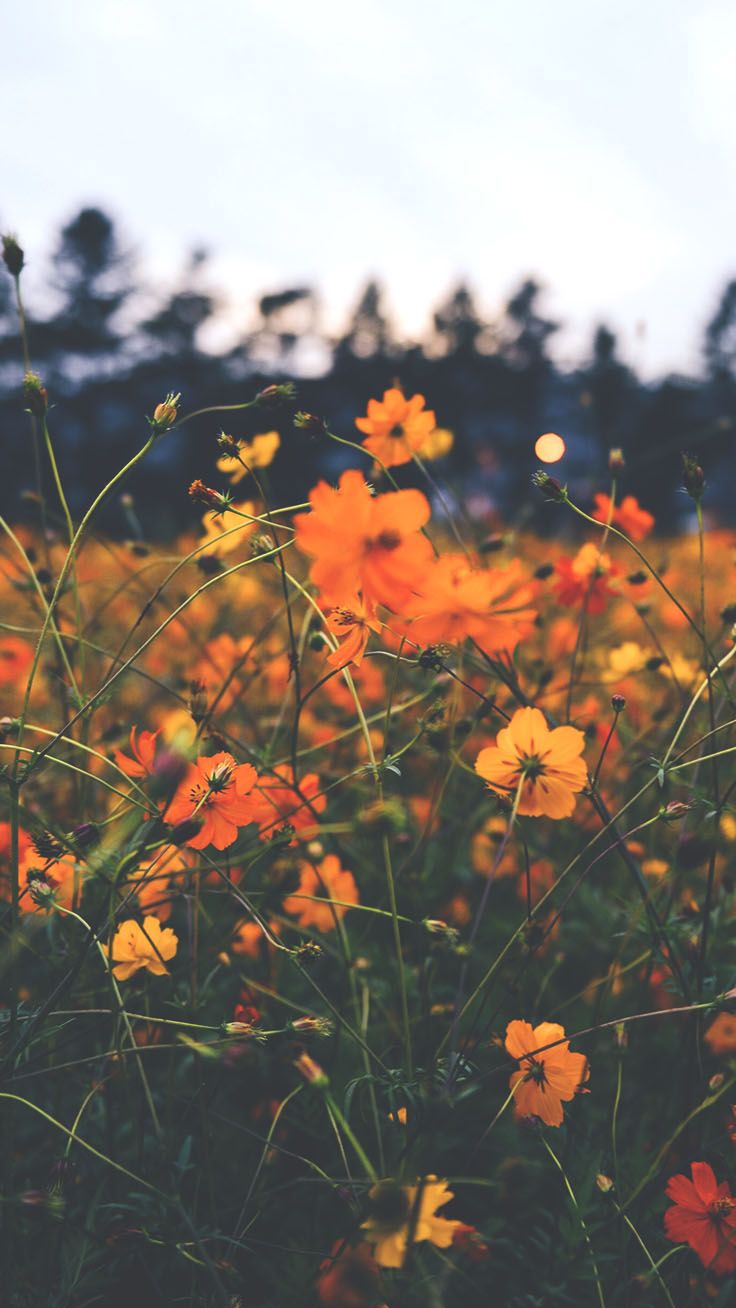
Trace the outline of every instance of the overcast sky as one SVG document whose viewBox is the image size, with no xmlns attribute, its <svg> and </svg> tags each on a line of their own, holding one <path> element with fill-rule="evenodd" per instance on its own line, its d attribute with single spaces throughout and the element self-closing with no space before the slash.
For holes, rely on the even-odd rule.
<svg viewBox="0 0 736 1308">
<path fill-rule="evenodd" d="M 204 243 L 216 256 L 208 280 L 227 290 L 240 321 L 254 295 L 290 284 L 317 283 L 334 323 L 369 273 L 384 279 L 394 314 L 407 332 L 419 331 L 429 309 L 461 275 L 471 280 L 486 311 L 497 311 L 523 274 L 537 274 L 548 286 L 548 308 L 570 324 L 560 347 L 571 358 L 603 317 L 621 332 L 623 352 L 647 372 L 697 368 L 699 337 L 726 278 L 736 273 L 736 5 L 730 0 L 295 0 L 25 0 L 4 6 L 0 47 L 0 220 L 18 234 L 38 267 L 55 228 L 85 202 L 109 207 L 154 277 L 171 278 L 192 246 Z"/>
</svg>

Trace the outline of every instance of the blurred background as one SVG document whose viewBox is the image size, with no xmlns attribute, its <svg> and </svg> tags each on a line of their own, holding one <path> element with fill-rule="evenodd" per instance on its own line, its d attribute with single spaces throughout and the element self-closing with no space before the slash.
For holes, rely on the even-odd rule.
<svg viewBox="0 0 736 1308">
<path fill-rule="evenodd" d="M 393 381 L 423 394 L 456 443 L 439 471 L 490 526 L 512 515 L 540 526 L 528 488 L 536 436 L 555 429 L 568 444 L 561 472 L 584 501 L 606 486 L 608 448 L 623 446 L 628 464 L 624 487 L 656 514 L 662 531 L 685 525 L 690 502 L 678 492 L 681 449 L 698 452 L 709 480 L 708 509 L 714 522 L 736 522 L 736 137 L 736 7 L 722 0 L 561 0 L 552 7 L 541 0 L 460 0 L 436 7 L 409 0 L 342 1 L 194 0 L 76 0 L 74 6 L 29 0 L 4 12 L 0 64 L 1 229 L 15 233 L 26 252 L 25 283 L 32 361 L 50 391 L 52 424 L 73 506 L 77 508 L 146 438 L 146 416 L 168 391 L 181 391 L 185 409 L 247 399 L 265 382 L 294 378 L 300 407 L 324 415 L 337 433 L 356 439 L 354 418 Z M 216 421 L 208 417 L 161 443 L 131 488 L 144 535 L 164 534 L 195 520 L 185 489 L 195 475 L 216 484 Z M 0 437 L 3 451 L 2 508 L 17 517 L 18 495 L 31 481 L 13 286 L 4 269 L 0 285 Z M 270 473 L 274 495 L 300 499 L 319 474 L 334 477 L 353 457 L 344 448 L 293 430 L 289 410 L 234 419 L 225 428 L 238 437 L 279 425 L 284 442 Z M 126 536 L 131 527 L 118 503 L 109 506 L 107 528 Z"/>
</svg>

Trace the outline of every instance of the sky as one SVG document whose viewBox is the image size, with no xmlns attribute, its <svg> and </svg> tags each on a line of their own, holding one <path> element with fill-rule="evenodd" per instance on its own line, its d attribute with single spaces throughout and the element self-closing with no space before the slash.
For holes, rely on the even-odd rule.
<svg viewBox="0 0 736 1308">
<path fill-rule="evenodd" d="M 256 296 L 291 285 L 317 285 L 329 327 L 340 323 L 369 275 L 383 280 L 394 319 L 406 335 L 419 334 L 436 304 L 460 278 L 469 280 L 485 313 L 496 315 L 524 275 L 534 275 L 546 285 L 546 309 L 567 324 L 556 349 L 562 363 L 587 351 L 595 324 L 604 320 L 620 333 L 622 355 L 647 375 L 698 370 L 701 334 L 727 278 L 736 273 L 736 6 L 729 0 L 313 0 L 25 0 L 4 9 L 0 50 L 0 223 L 20 237 L 38 279 L 55 231 L 85 203 L 111 211 L 146 275 L 166 286 L 174 280 L 195 245 L 212 251 L 207 283 L 223 296 L 223 335 L 246 323 Z"/>
</svg>

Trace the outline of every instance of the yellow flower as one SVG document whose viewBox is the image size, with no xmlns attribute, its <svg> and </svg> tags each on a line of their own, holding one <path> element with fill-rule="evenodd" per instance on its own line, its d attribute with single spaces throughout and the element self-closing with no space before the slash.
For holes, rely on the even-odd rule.
<svg viewBox="0 0 736 1308">
<path fill-rule="evenodd" d="M 634 641 L 628 641 L 611 649 L 608 658 L 609 670 L 614 675 L 614 679 L 628 675 L 635 672 L 641 671 L 646 661 L 647 655 L 640 645 Z"/>
<path fill-rule="evenodd" d="M 429 1241 L 440 1248 L 449 1248 L 460 1222 L 436 1216 L 436 1212 L 454 1197 L 444 1182 L 431 1175 L 414 1185 L 400 1187 L 394 1181 L 383 1181 L 374 1186 L 369 1193 L 372 1211 L 370 1216 L 362 1225 L 368 1242 L 374 1245 L 374 1258 L 381 1267 L 400 1268 L 404 1263 L 410 1232 L 413 1243 Z"/>
<path fill-rule="evenodd" d="M 429 432 L 418 452 L 422 460 L 434 460 L 442 458 L 450 452 L 454 443 L 454 436 L 451 430 L 438 427 Z"/>
<path fill-rule="evenodd" d="M 271 464 L 280 446 L 280 437 L 278 432 L 274 430 L 264 433 L 256 434 L 251 441 L 237 441 L 238 454 L 224 454 L 217 461 L 217 469 L 229 476 L 231 485 L 236 485 L 248 474 L 249 469 L 266 468 Z"/>
<path fill-rule="evenodd" d="M 113 966 L 112 971 L 116 979 L 122 981 L 128 979 L 141 969 L 146 969 L 155 975 L 168 975 L 165 963 L 177 953 L 178 940 L 173 930 L 169 928 L 162 929 L 157 917 L 149 916 L 144 919 L 142 928 L 134 919 L 127 920 L 119 926 L 107 948 L 108 956 Z"/>
</svg>

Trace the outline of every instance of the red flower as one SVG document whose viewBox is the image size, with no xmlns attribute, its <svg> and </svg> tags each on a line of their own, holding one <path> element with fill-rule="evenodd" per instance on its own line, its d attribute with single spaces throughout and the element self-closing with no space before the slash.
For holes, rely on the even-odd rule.
<svg viewBox="0 0 736 1308">
<path fill-rule="evenodd" d="M 555 590 L 558 603 L 566 608 L 581 605 L 592 615 L 600 614 L 605 610 L 609 597 L 615 594 L 608 581 L 620 571 L 612 564 L 608 554 L 600 552 L 597 545 L 589 542 L 582 546 L 574 558 L 562 557 L 555 566 L 556 577 Z"/>
<path fill-rule="evenodd" d="M 736 1270 L 736 1200 L 732 1196 L 727 1182 L 718 1183 L 711 1167 L 706 1162 L 692 1162 L 691 1167 L 692 1181 L 682 1174 L 670 1177 L 665 1192 L 674 1204 L 664 1214 L 665 1233 L 670 1240 L 687 1243 L 694 1251 L 707 1269 L 717 1275 L 726 1275 Z"/>
</svg>

